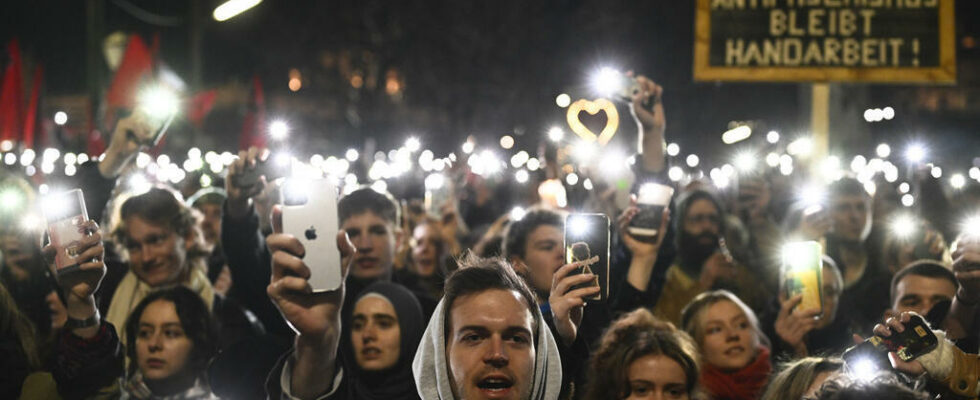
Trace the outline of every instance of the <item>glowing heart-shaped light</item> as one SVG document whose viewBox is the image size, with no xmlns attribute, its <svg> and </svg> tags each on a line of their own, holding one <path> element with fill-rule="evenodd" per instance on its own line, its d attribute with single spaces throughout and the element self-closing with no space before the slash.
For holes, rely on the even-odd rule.
<svg viewBox="0 0 980 400">
<path fill-rule="evenodd" d="M 603 146 L 609 142 L 615 134 L 618 128 L 619 118 L 617 110 L 614 104 L 610 101 L 604 98 L 600 98 L 593 101 L 582 99 L 578 100 L 570 105 L 567 112 L 567 121 L 570 127 L 578 136 L 587 141 L 597 141 Z M 591 115 L 595 115 L 601 111 L 605 111 L 607 118 L 607 123 L 598 136 L 582 123 L 579 118 L 579 113 L 584 111 Z"/>
</svg>

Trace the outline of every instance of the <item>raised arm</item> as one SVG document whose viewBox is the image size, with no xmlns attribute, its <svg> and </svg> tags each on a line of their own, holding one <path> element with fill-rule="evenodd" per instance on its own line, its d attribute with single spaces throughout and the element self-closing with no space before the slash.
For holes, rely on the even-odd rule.
<svg viewBox="0 0 980 400">
<path fill-rule="evenodd" d="M 298 334 L 294 342 L 295 352 L 287 362 L 289 374 L 289 388 L 283 387 L 283 392 L 300 399 L 311 399 L 328 392 L 333 385 L 341 327 L 341 309 L 345 293 L 344 285 L 332 292 L 313 293 L 308 280 L 311 273 L 310 268 L 303 261 L 305 250 L 300 242 L 293 236 L 281 233 L 281 223 L 277 223 L 279 210 L 275 210 L 273 215 L 275 233 L 269 236 L 268 242 L 272 255 L 272 279 L 266 291 L 282 315 Z M 342 274 L 345 279 L 355 249 L 342 230 L 337 236 L 337 245 L 345 261 Z"/>
<path fill-rule="evenodd" d="M 643 169 L 647 172 L 654 173 L 662 172 L 666 168 L 665 157 L 666 144 L 664 139 L 665 123 L 665 116 L 662 101 L 663 88 L 645 76 L 636 76 L 642 90 L 634 96 L 630 105 L 631 112 L 638 127 L 639 133 L 638 137 Z"/>
</svg>

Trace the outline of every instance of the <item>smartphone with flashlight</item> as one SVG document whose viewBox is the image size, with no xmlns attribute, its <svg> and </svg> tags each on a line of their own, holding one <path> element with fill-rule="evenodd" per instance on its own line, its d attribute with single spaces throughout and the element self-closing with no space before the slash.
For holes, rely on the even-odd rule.
<svg viewBox="0 0 980 400">
<path fill-rule="evenodd" d="M 142 114 L 145 118 L 147 123 L 152 131 L 151 140 L 147 143 L 142 143 L 150 147 L 154 147 L 158 145 L 165 135 L 169 127 L 173 121 L 178 111 L 179 101 L 175 93 L 163 87 L 151 87 L 140 92 L 134 112 Z M 141 142 L 134 132 L 128 131 L 126 136 L 137 142 Z"/>
<path fill-rule="evenodd" d="M 251 187 L 258 183 L 261 176 L 265 177 L 267 182 L 286 176 L 289 169 L 272 162 L 271 157 L 264 160 L 257 160 L 255 168 L 246 170 L 239 174 L 232 176 L 232 185 L 237 187 L 244 188 Z"/>
<path fill-rule="evenodd" d="M 338 229 L 337 199 L 338 195 L 335 185 L 328 179 L 305 180 L 301 179 L 287 179 L 280 189 L 284 203 L 282 207 L 282 224 L 283 232 L 292 235 L 301 242 L 305 250 L 304 262 L 310 269 L 309 283 L 315 293 L 336 290 L 342 284 L 341 257 L 335 240 Z"/>
<path fill-rule="evenodd" d="M 669 206 L 674 190 L 672 187 L 667 186 L 654 183 L 646 183 L 639 187 L 636 199 L 636 204 L 639 211 L 632 219 L 627 228 L 628 233 L 642 241 L 655 243 L 660 232 L 658 231 L 662 222 L 664 209 Z"/>
<path fill-rule="evenodd" d="M 42 201 L 42 206 L 50 240 L 56 250 L 55 263 L 57 275 L 59 276 L 79 270 L 81 263 L 86 261 L 78 259 L 80 251 L 78 244 L 84 237 L 91 234 L 80 229 L 88 220 L 83 194 L 80 188 L 66 192 L 46 196 Z"/>
<path fill-rule="evenodd" d="M 903 324 L 904 328 L 903 332 L 893 332 L 889 337 L 873 336 L 868 338 L 863 342 L 845 351 L 843 357 L 847 363 L 859 362 L 861 358 L 871 357 L 884 358 L 887 366 L 887 353 L 894 352 L 901 360 L 908 362 L 932 351 L 938 346 L 938 339 L 929 327 L 923 318 L 917 315 L 913 315 L 908 322 Z"/>
<path fill-rule="evenodd" d="M 822 288 L 822 248 L 819 242 L 813 241 L 793 242 L 784 245 L 782 251 L 782 271 L 784 291 L 789 299 L 802 294 L 802 301 L 797 307 L 803 311 L 815 310 L 823 313 Z"/>
<path fill-rule="evenodd" d="M 609 220 L 604 214 L 571 214 L 565 220 L 564 243 L 566 258 L 566 263 L 570 263 L 587 260 L 594 257 L 598 257 L 598 261 L 578 269 L 571 274 L 593 273 L 596 278 L 589 282 L 575 286 L 572 290 L 585 287 L 596 286 L 600 288 L 599 293 L 585 299 L 593 301 L 603 301 L 608 297 L 609 279 L 609 253 L 610 241 Z"/>
<path fill-rule="evenodd" d="M 436 216 L 441 216 L 443 212 L 442 207 L 452 200 L 450 183 L 448 181 L 449 178 L 444 175 L 431 175 L 426 178 L 425 182 L 424 206 L 429 215 Z"/>
</svg>

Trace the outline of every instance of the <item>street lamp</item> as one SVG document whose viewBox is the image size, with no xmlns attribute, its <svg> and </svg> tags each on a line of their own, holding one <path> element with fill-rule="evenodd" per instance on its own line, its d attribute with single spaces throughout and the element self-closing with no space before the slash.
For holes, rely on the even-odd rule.
<svg viewBox="0 0 980 400">
<path fill-rule="evenodd" d="M 213 18 L 218 21 L 222 22 L 234 17 L 241 13 L 250 9 L 259 4 L 263 0 L 228 0 L 214 9 L 213 14 Z"/>
</svg>

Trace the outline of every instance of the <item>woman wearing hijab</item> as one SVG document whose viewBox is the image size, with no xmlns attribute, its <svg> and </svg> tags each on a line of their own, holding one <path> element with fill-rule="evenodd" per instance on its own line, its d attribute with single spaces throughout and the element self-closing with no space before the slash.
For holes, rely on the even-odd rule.
<svg viewBox="0 0 980 400">
<path fill-rule="evenodd" d="M 366 399 L 371 400 L 419 400 L 413 378 L 411 364 L 424 330 L 424 319 L 420 304 L 413 294 L 401 285 L 388 282 L 377 282 L 364 289 L 359 295 L 350 314 L 350 323 L 341 323 L 340 358 L 335 360 L 337 373 L 329 391 L 316 398 L 324 400 Z M 287 360 L 282 366 L 281 372 L 273 372 L 269 387 L 270 398 L 294 398 L 289 379 L 293 368 Z M 290 354 L 283 359 L 288 360 L 294 356 Z M 280 389 L 283 396 L 276 396 Z"/>
<path fill-rule="evenodd" d="M 398 399 L 419 399 L 412 375 L 411 365 L 424 330 L 423 314 L 419 302 L 409 290 L 397 284 L 386 282 L 377 282 L 366 288 L 355 302 L 349 327 L 350 340 L 344 343 L 346 348 L 344 364 L 350 366 L 351 375 L 342 379 L 339 390 L 327 399 L 375 399 L 379 400 Z"/>
</svg>

